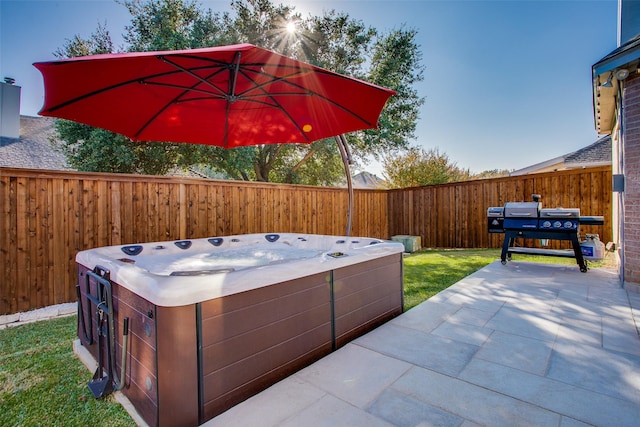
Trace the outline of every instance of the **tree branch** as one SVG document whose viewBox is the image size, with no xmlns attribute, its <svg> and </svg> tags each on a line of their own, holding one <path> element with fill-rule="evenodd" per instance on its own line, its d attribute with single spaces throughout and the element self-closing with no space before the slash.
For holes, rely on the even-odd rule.
<svg viewBox="0 0 640 427">
<path fill-rule="evenodd" d="M 318 151 L 314 149 L 310 149 L 307 153 L 291 170 L 292 173 L 296 173 L 298 169 L 306 163 L 306 162 Z"/>
</svg>

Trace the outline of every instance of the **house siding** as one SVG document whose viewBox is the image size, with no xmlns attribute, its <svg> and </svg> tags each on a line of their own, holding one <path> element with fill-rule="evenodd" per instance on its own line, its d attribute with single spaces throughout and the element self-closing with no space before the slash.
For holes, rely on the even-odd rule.
<svg viewBox="0 0 640 427">
<path fill-rule="evenodd" d="M 625 82 L 623 101 L 624 113 L 624 136 L 622 153 L 623 159 L 623 172 L 625 176 L 624 205 L 624 241 L 623 245 L 624 269 L 624 281 L 632 283 L 640 283 L 640 76 L 634 73 Z"/>
</svg>

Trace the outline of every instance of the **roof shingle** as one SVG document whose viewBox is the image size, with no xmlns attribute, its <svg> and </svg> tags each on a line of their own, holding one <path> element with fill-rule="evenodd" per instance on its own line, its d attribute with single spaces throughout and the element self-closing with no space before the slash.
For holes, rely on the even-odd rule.
<svg viewBox="0 0 640 427">
<path fill-rule="evenodd" d="M 3 137 L 0 138 L 0 166 L 6 167 L 57 170 L 71 170 L 67 163 L 65 156 L 54 148 L 49 139 L 55 135 L 54 124 L 55 119 L 40 117 L 20 116 L 20 138 L 16 139 Z"/>
</svg>

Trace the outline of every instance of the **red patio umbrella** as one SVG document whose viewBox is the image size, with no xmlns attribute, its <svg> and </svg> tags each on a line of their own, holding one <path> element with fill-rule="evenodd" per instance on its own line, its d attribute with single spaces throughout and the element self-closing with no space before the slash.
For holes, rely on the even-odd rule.
<svg viewBox="0 0 640 427">
<path fill-rule="evenodd" d="M 376 127 L 379 115 L 387 99 L 396 92 L 363 81 L 333 72 L 248 44 L 235 45 L 191 50 L 96 55 L 34 64 L 44 77 L 45 103 L 39 114 L 63 118 L 120 133 L 135 141 L 165 141 L 215 145 L 230 148 L 239 146 L 275 143 L 309 143 L 316 140 L 358 130 Z"/>
<path fill-rule="evenodd" d="M 350 154 L 343 133 L 376 127 L 381 110 L 394 91 L 324 69 L 248 44 L 233 45 L 191 50 L 96 55 L 33 64 L 44 77 L 45 101 L 40 115 L 63 118 L 120 133 L 135 141 L 161 141 L 216 145 L 227 148 L 274 143 L 308 143 L 327 137 L 335 136 L 344 163 L 349 193 L 348 221 L 346 235 L 350 235 L 353 200 L 353 192 L 349 170 Z"/>
</svg>

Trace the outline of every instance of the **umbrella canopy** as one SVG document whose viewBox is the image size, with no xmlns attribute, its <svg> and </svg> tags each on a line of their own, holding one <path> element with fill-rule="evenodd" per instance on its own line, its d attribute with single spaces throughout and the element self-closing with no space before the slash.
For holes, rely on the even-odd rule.
<svg viewBox="0 0 640 427">
<path fill-rule="evenodd" d="M 382 109 L 394 91 L 336 73 L 248 44 L 235 45 L 191 50 L 97 55 L 33 64 L 43 74 L 45 89 L 45 103 L 39 114 L 67 119 L 120 133 L 135 141 L 167 141 L 215 145 L 230 148 L 239 146 L 275 143 L 309 143 L 316 140 L 366 128 L 375 128 Z"/>
</svg>

